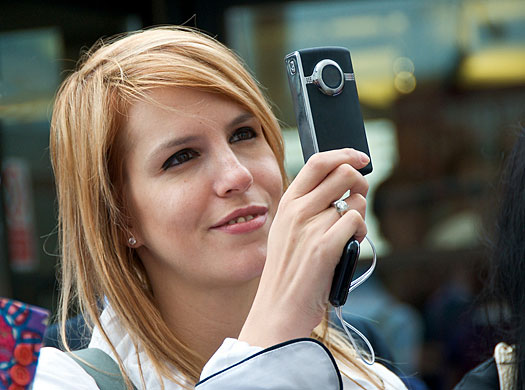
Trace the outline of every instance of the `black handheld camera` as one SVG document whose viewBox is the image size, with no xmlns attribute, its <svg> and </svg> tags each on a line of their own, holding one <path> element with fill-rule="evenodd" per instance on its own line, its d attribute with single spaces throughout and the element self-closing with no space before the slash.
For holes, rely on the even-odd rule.
<svg viewBox="0 0 525 390">
<path fill-rule="evenodd" d="M 295 51 L 285 56 L 285 64 L 294 106 L 301 145 L 305 162 L 315 153 L 324 151 L 349 147 L 363 152 L 370 156 L 365 130 L 360 107 L 350 53 L 345 47 L 320 47 Z M 336 268 L 329 298 L 331 304 L 336 307 L 343 305 L 346 300 L 359 255 L 359 244 L 352 236 L 345 246 L 339 263 Z M 365 175 L 373 171 L 371 159 L 369 164 L 360 170 L 361 174 Z"/>
</svg>

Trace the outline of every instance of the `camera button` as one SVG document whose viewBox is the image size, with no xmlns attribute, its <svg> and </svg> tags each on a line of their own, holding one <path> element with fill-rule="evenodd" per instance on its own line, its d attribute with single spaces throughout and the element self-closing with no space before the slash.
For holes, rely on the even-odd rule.
<svg viewBox="0 0 525 390">
<path fill-rule="evenodd" d="M 288 64 L 288 68 L 290 73 L 292 76 L 296 74 L 296 65 L 294 60 L 292 59 L 291 59 Z"/>
</svg>

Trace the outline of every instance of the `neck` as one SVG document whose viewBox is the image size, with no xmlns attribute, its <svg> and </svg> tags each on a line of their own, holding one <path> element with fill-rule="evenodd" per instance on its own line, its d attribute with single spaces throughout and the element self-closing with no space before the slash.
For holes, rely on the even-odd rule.
<svg viewBox="0 0 525 390">
<path fill-rule="evenodd" d="M 164 319 L 169 327 L 182 342 L 200 355 L 206 363 L 220 346 L 225 338 L 237 338 L 244 323 L 252 304 L 258 285 L 258 279 L 234 286 L 210 288 L 203 288 L 192 283 L 186 283 L 179 280 L 175 284 L 171 278 L 171 283 L 152 283 L 155 296 Z M 162 286 L 156 290 L 155 286 Z"/>
</svg>

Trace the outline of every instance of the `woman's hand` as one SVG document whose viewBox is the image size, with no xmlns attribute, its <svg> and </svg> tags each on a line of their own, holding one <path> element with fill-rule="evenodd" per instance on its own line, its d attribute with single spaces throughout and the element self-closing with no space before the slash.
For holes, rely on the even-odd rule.
<svg viewBox="0 0 525 390">
<path fill-rule="evenodd" d="M 322 321 L 328 302 L 328 297 L 335 268 L 338 263 L 345 244 L 353 235 L 360 242 L 366 236 L 365 214 L 368 183 L 357 170 L 366 166 L 369 161 L 365 154 L 352 149 L 342 149 L 315 154 L 308 161 L 282 197 L 269 234 L 266 262 L 254 302 L 239 336 L 240 340 L 262 347 L 266 347 L 291 339 L 310 336 L 311 332 Z M 343 196 L 348 189 L 351 195 L 346 199 L 350 209 L 341 217 L 331 203 Z"/>
</svg>

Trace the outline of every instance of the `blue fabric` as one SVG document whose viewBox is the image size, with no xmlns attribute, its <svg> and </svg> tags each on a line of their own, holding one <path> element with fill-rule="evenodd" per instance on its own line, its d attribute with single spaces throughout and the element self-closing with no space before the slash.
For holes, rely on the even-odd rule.
<svg viewBox="0 0 525 390">
<path fill-rule="evenodd" d="M 73 350 L 80 350 L 88 347 L 91 337 L 91 333 L 82 316 L 78 315 L 79 316 L 73 317 L 66 322 L 66 335 L 70 349 Z M 43 346 L 50 347 L 54 347 L 63 350 L 64 349 L 60 341 L 60 333 L 58 324 L 50 324 L 46 330 L 43 341 Z"/>
</svg>

